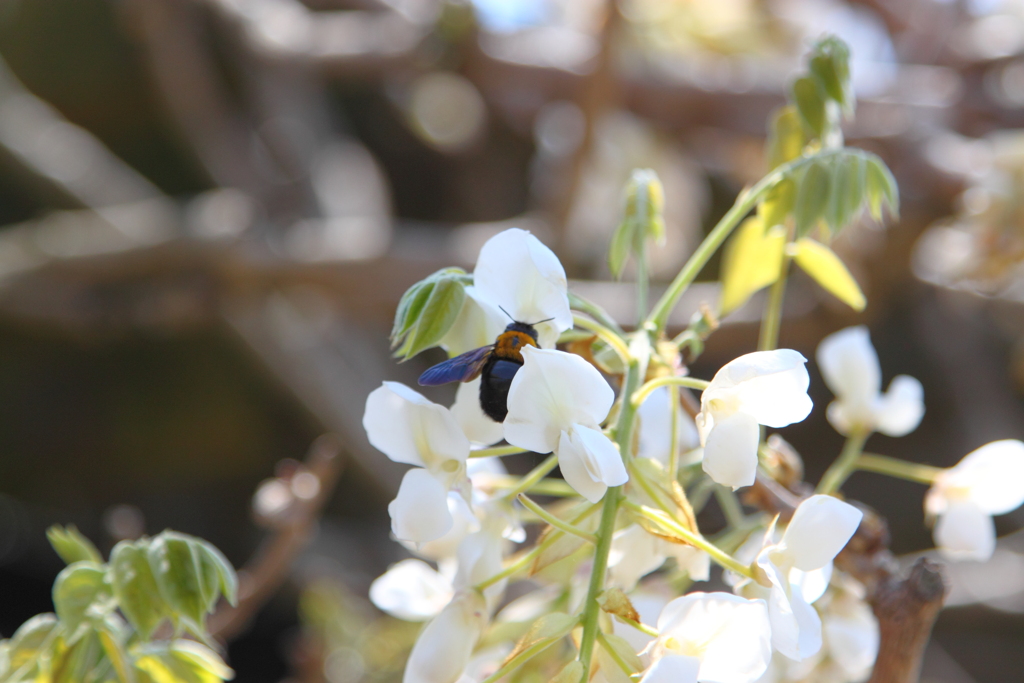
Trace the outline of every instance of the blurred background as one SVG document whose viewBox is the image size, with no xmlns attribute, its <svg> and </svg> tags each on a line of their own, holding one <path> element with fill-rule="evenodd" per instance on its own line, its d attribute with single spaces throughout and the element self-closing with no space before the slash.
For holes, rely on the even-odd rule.
<svg viewBox="0 0 1024 683">
<path fill-rule="evenodd" d="M 829 31 L 849 42 L 858 106 L 846 140 L 883 156 L 900 182 L 903 215 L 892 225 L 856 224 L 835 245 L 869 297 L 868 312 L 858 317 L 796 272 L 787 293 L 781 343 L 811 357 L 820 338 L 848 324 L 869 324 L 886 379 L 910 373 L 925 384 L 926 419 L 903 440 L 873 436 L 869 450 L 946 467 L 987 441 L 1024 435 L 1024 0 L 18 0 L 0 0 L 0 635 L 51 607 L 49 589 L 62 564 L 44 539 L 47 525 L 74 523 L 101 547 L 169 527 L 210 539 L 263 590 L 249 620 L 221 626 L 240 682 L 346 683 L 395 680 L 416 627 L 382 618 L 364 599 L 370 581 L 407 552 L 390 540 L 386 508 L 403 470 L 370 447 L 360 426 L 365 396 L 385 378 L 412 383 L 441 351 L 398 365 L 389 356 L 387 337 L 396 302 L 409 285 L 445 265 L 472 266 L 481 243 L 507 226 L 527 228 L 555 249 L 568 271 L 571 289 L 602 304 L 624 325 L 635 321 L 631 286 L 610 282 L 604 254 L 621 209 L 621 190 L 633 167 L 653 167 L 665 184 L 668 243 L 654 254 L 655 280 L 666 283 L 743 187 L 762 176 L 765 126 L 812 41 Z M 949 567 L 953 590 L 927 653 L 923 681 L 948 683 L 1018 680 L 1024 665 L 1024 534 L 1024 511 L 997 519 L 1003 538 L 992 562 Z M 910 555 L 931 548 L 919 485 L 858 473 L 846 490 L 889 517 L 894 552 Z M 830 396 L 812 366 L 813 416 L 785 431 L 815 481 L 842 445 L 823 417 Z M 755 348 L 762 301 L 756 299 L 726 319 L 692 372 L 708 379 L 723 362 Z M 676 329 L 717 296 L 717 261 L 710 264 L 672 319 Z M 524 472 L 533 462 L 525 456 L 508 464 Z M 702 527 L 721 523 L 709 509 Z M 451 388 L 430 397 L 450 402 Z"/>
</svg>

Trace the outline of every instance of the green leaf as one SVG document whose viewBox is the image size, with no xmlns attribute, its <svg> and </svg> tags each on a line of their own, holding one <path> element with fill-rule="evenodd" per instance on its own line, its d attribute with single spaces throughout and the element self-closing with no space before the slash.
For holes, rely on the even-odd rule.
<svg viewBox="0 0 1024 683">
<path fill-rule="evenodd" d="M 829 98 L 834 100 L 841 105 L 847 114 L 852 114 L 855 104 L 850 76 L 849 63 L 849 48 L 842 40 L 834 36 L 828 36 L 817 43 L 814 47 L 810 61 L 810 72 L 820 85 Z"/>
<path fill-rule="evenodd" d="M 616 279 L 620 278 L 628 258 L 633 240 L 636 224 L 631 221 L 623 220 L 615 230 L 610 244 L 608 256 L 608 264 L 611 273 Z"/>
<path fill-rule="evenodd" d="M 216 586 L 231 606 L 237 606 L 238 582 L 237 575 L 232 565 L 222 553 L 213 545 L 201 539 L 195 539 L 200 552 L 200 557 L 205 577 L 212 567 L 217 580 Z M 210 606 L 211 610 L 216 601 L 217 591 L 213 591 Z"/>
<path fill-rule="evenodd" d="M 615 655 L 619 660 L 624 662 L 635 673 L 644 670 L 644 664 L 631 645 L 623 638 L 614 634 L 604 633 L 602 640 L 601 646 Z"/>
<path fill-rule="evenodd" d="M 51 613 L 44 613 L 31 618 L 20 626 L 10 640 L 6 641 L 7 655 L 10 671 L 17 671 L 31 662 L 46 655 L 48 649 L 55 639 L 63 630 L 56 616 Z"/>
<path fill-rule="evenodd" d="M 730 239 L 724 252 L 721 281 L 722 285 L 720 305 L 720 312 L 723 316 L 741 306 L 758 290 L 775 282 L 781 273 L 785 244 L 785 230 L 779 225 L 766 232 L 759 218 L 751 217 L 744 222 Z"/>
<path fill-rule="evenodd" d="M 112 611 L 114 607 L 109 586 L 105 582 L 106 569 L 97 563 L 89 561 L 80 561 L 66 567 L 58 576 L 53 586 L 52 597 L 57 615 L 69 634 L 73 634 L 86 617 L 92 607 L 98 616 L 105 611 Z"/>
<path fill-rule="evenodd" d="M 583 677 L 584 669 L 582 662 L 574 659 L 564 666 L 558 674 L 552 679 L 550 683 L 580 683 Z"/>
<path fill-rule="evenodd" d="M 837 255 L 826 246 L 808 238 L 802 238 L 796 244 L 794 261 L 824 288 L 842 301 L 858 311 L 862 311 L 866 306 L 866 300 L 859 286 Z"/>
<path fill-rule="evenodd" d="M 757 214 L 763 225 L 768 228 L 784 224 L 789 215 L 793 213 L 795 205 L 797 192 L 797 185 L 791 177 L 786 177 L 772 188 L 758 206 Z"/>
<path fill-rule="evenodd" d="M 189 628 L 195 632 L 202 632 L 206 610 L 206 606 L 203 594 L 200 561 L 198 550 L 188 537 L 174 532 L 166 531 L 150 541 L 147 553 L 147 558 L 161 595 L 176 617 L 183 620 Z"/>
<path fill-rule="evenodd" d="M 579 622 L 579 617 L 556 612 L 546 614 L 536 621 L 530 629 L 520 640 L 500 668 L 507 673 L 517 668 L 542 651 L 570 633 Z"/>
<path fill-rule="evenodd" d="M 609 268 L 616 278 L 620 277 L 630 253 L 637 259 L 646 259 L 646 242 L 649 240 L 662 245 L 665 239 L 664 210 L 664 191 L 660 179 L 652 169 L 634 169 L 624 191 L 624 205 L 622 221 L 613 236 L 608 255 Z"/>
<path fill-rule="evenodd" d="M 851 181 L 852 170 L 850 161 L 854 155 L 839 155 L 832 160 L 832 174 L 829 189 L 829 196 L 825 214 L 825 220 L 834 235 L 839 233 L 849 222 L 852 211 L 848 201 L 849 197 L 848 192 Z"/>
<path fill-rule="evenodd" d="M 797 235 L 802 237 L 812 230 L 824 214 L 829 201 L 831 180 L 830 167 L 821 161 L 816 161 L 808 166 L 800 180 L 795 202 L 794 213 Z"/>
<path fill-rule="evenodd" d="M 881 159 L 872 154 L 867 156 L 865 178 L 866 192 L 872 216 L 878 221 L 882 221 L 882 213 L 883 205 L 897 217 L 899 213 L 899 204 L 898 187 L 892 173 Z"/>
<path fill-rule="evenodd" d="M 180 639 L 170 645 L 162 644 L 149 644 L 138 648 L 138 656 L 134 663 L 139 683 L 217 683 L 234 678 L 234 672 L 211 650 L 198 643 Z"/>
<path fill-rule="evenodd" d="M 455 280 L 443 279 L 434 285 L 415 326 L 410 332 L 402 351 L 405 358 L 411 357 L 426 349 L 436 345 L 443 338 L 457 318 L 466 297 L 464 284 Z"/>
<path fill-rule="evenodd" d="M 63 527 L 59 525 L 53 525 L 46 532 L 50 544 L 67 565 L 82 561 L 89 561 L 97 563 L 103 563 L 102 557 L 92 542 L 82 535 L 73 524 Z"/>
<path fill-rule="evenodd" d="M 397 308 L 391 335 L 392 348 L 399 347 L 396 355 L 405 359 L 430 346 L 423 346 L 425 340 L 436 337 L 435 342 L 441 338 L 454 321 L 458 314 L 458 307 L 445 326 L 443 321 L 432 320 L 437 314 L 437 290 L 440 285 L 443 289 L 456 286 L 460 289 L 472 284 L 472 276 L 461 269 L 452 267 L 442 269 L 413 285 L 403 296 Z M 443 330 L 437 335 L 437 326 L 444 326 Z M 426 310 L 431 306 L 435 307 L 431 313 Z M 450 306 L 453 302 L 449 300 L 445 302 Z M 463 298 L 458 298 L 459 307 Z M 455 295 L 464 297 L 464 290 L 460 295 Z"/>
<path fill-rule="evenodd" d="M 162 597 L 157 583 L 148 560 L 147 548 L 143 545 L 137 545 L 129 541 L 122 541 L 116 545 L 111 553 L 110 570 L 114 594 L 122 611 L 144 640 L 148 640 L 161 620 L 172 615 L 170 609 Z"/>
<path fill-rule="evenodd" d="M 792 87 L 793 98 L 805 126 L 815 137 L 821 137 L 825 131 L 826 116 L 825 103 L 821 89 L 817 81 L 810 77 L 803 77 L 796 80 Z"/>
<path fill-rule="evenodd" d="M 773 169 L 798 157 L 802 154 L 807 141 L 799 113 L 795 107 L 790 104 L 776 111 L 771 121 L 767 143 L 767 156 L 769 169 Z"/>
<path fill-rule="evenodd" d="M 98 630 L 97 633 L 103 650 L 117 675 L 117 680 L 121 683 L 135 683 L 134 673 L 130 667 L 128 658 L 121 643 L 109 632 L 105 630 Z"/>
</svg>

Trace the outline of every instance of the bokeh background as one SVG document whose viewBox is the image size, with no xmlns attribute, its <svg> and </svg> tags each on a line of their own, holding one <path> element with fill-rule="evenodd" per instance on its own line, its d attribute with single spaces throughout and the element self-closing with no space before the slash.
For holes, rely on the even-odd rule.
<svg viewBox="0 0 1024 683">
<path fill-rule="evenodd" d="M 481 243 L 506 226 L 526 227 L 554 248 L 568 270 L 572 289 L 603 304 L 625 325 L 635 320 L 630 286 L 609 281 L 604 249 L 620 215 L 621 189 L 633 167 L 653 167 L 665 183 L 668 244 L 654 254 L 655 280 L 666 283 L 743 187 L 760 177 L 766 122 L 812 41 L 830 31 L 850 43 L 858 105 L 846 140 L 883 156 L 899 181 L 903 209 L 899 222 L 854 224 L 835 244 L 869 297 L 867 313 L 857 316 L 796 273 L 787 293 L 781 343 L 810 357 L 821 337 L 848 324 L 869 324 L 885 377 L 908 373 L 924 382 L 927 413 L 918 431 L 900 440 L 874 436 L 868 449 L 944 467 L 994 438 L 1024 438 L 1024 2 L 1018 0 L 298 0 L 0 0 L 0 635 L 50 607 L 49 589 L 62 564 L 44 540 L 47 525 L 73 523 L 106 550 L 121 538 L 173 528 L 207 538 L 243 567 L 307 529 L 288 522 L 298 502 L 318 497 L 301 485 L 302 460 L 319 434 L 334 433 L 341 445 L 340 478 L 309 525 L 309 545 L 271 580 L 272 595 L 251 622 L 234 628 L 227 653 L 242 682 L 348 683 L 394 680 L 414 629 L 380 617 L 364 599 L 370 581 L 406 552 L 388 539 L 387 508 L 402 470 L 368 446 L 360 424 L 365 397 L 383 378 L 411 382 L 440 352 L 399 365 L 389 357 L 387 337 L 395 305 L 406 287 L 442 266 L 471 267 Z M 949 567 L 953 591 L 927 652 L 923 680 L 935 683 L 1016 681 L 1024 670 L 1024 535 L 1024 512 L 996 520 L 1003 539 L 991 563 Z M 929 550 L 920 486 L 858 473 L 846 490 L 889 517 L 894 551 L 908 556 Z M 815 480 L 842 446 L 823 418 L 829 396 L 812 362 L 812 416 L 784 432 Z M 707 378 L 727 360 L 756 347 L 758 299 L 723 321 L 692 373 Z M 677 329 L 717 293 L 717 262 L 711 263 L 672 319 Z"/>
</svg>

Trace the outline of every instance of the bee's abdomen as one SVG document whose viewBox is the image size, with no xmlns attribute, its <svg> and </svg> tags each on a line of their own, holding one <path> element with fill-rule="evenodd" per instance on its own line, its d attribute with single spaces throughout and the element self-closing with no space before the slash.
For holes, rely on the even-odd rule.
<svg viewBox="0 0 1024 683">
<path fill-rule="evenodd" d="M 503 422 L 507 414 L 507 396 L 513 378 L 523 364 L 519 362 L 492 357 L 484 367 L 481 373 L 480 396 L 481 408 L 486 415 L 497 422 Z"/>
</svg>

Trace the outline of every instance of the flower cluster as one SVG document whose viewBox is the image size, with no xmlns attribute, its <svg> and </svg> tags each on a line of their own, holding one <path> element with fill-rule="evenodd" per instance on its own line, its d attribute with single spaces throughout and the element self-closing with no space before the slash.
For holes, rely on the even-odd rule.
<svg viewBox="0 0 1024 683">
<path fill-rule="evenodd" d="M 386 382 L 368 397 L 363 421 L 370 443 L 394 461 L 411 465 L 390 508 L 393 535 L 415 556 L 397 563 L 373 583 L 369 595 L 377 607 L 400 619 L 427 622 L 408 659 L 404 683 L 491 683 L 524 666 L 547 680 L 661 683 L 732 683 L 863 680 L 870 672 L 879 646 L 879 629 L 862 584 L 834 564 L 861 524 L 862 510 L 834 495 L 853 471 L 868 470 L 931 483 L 924 504 L 940 550 L 949 557 L 984 560 L 996 545 L 992 517 L 1024 504 L 1024 443 L 1004 440 L 982 447 L 947 471 L 862 452 L 871 432 L 902 437 L 915 429 L 924 416 L 923 386 L 910 376 L 898 376 L 882 394 L 880 364 L 864 327 L 845 329 L 823 340 L 817 351 L 818 369 L 836 396 L 826 418 L 848 441 L 812 496 L 788 479 L 775 480 L 763 433 L 804 420 L 812 411 L 806 358 L 793 349 L 771 349 L 748 353 L 723 365 L 709 382 L 689 377 L 678 348 L 650 336 L 650 328 L 626 335 L 594 304 L 570 298 L 564 271 L 551 250 L 524 230 L 507 230 L 484 244 L 471 279 L 465 275 L 460 309 L 437 339 L 462 382 L 450 409 L 397 382 Z M 788 487 L 792 507 L 747 512 L 733 491 L 750 486 Z M 713 494 L 728 524 L 716 544 L 703 535 L 696 517 Z M 548 455 L 525 476 L 510 476 L 498 456 Z M 712 564 L 720 565 L 733 592 L 686 592 L 691 585 L 712 579 Z M 503 401 L 508 415 L 498 423 L 481 411 L 485 390 Z M 530 548 L 514 549 L 528 537 L 523 526 L 540 525 Z M 504 603 L 508 582 L 516 581 L 518 599 Z M 691 390 L 702 391 L 699 403 L 680 399 Z"/>
</svg>

